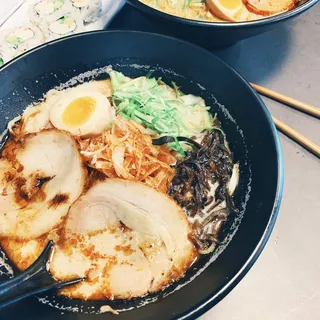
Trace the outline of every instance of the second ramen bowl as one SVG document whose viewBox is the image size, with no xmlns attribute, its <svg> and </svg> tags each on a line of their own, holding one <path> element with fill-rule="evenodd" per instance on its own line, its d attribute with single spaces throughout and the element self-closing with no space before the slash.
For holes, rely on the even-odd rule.
<svg viewBox="0 0 320 320">
<path fill-rule="evenodd" d="M 208 49 L 218 49 L 228 47 L 244 39 L 266 32 L 275 27 L 276 27 L 297 16 L 309 9 L 319 1 L 317 0 L 311 0 L 305 1 L 298 5 L 293 9 L 284 13 L 258 20 L 243 22 L 211 22 L 187 19 L 171 15 L 153 8 L 137 0 L 126 0 L 130 5 L 144 14 L 150 19 L 160 25 L 162 33 L 179 37 L 186 40 L 191 41 Z"/>
</svg>

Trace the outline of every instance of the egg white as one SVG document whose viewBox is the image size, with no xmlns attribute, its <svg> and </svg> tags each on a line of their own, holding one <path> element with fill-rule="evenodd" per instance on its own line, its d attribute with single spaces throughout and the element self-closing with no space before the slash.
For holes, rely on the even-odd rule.
<svg viewBox="0 0 320 320">
<path fill-rule="evenodd" d="M 106 96 L 99 92 L 74 92 L 70 91 L 70 92 L 62 96 L 50 109 L 50 120 L 53 126 L 61 130 L 67 131 L 74 135 L 84 137 L 88 137 L 97 135 L 102 133 L 105 128 L 109 126 L 112 121 L 114 117 L 114 110 Z M 63 114 L 70 103 L 77 99 L 83 97 L 88 97 L 92 99 L 97 103 L 94 110 L 86 122 L 77 126 L 71 126 L 63 122 Z"/>
<path fill-rule="evenodd" d="M 240 0 L 238 6 L 232 9 L 230 9 L 224 6 L 223 5 L 219 0 L 207 0 L 207 5 L 208 5 L 211 12 L 218 17 L 224 20 L 231 21 L 235 21 L 237 20 L 233 17 L 244 7 L 242 0 L 241 2 Z"/>
<path fill-rule="evenodd" d="M 239 1 L 239 5 L 232 9 L 230 9 L 226 7 L 218 0 L 207 0 L 207 4 L 211 12 L 215 15 L 221 19 L 228 21 L 235 22 L 247 21 L 260 19 L 265 17 L 262 15 L 258 13 L 260 12 L 251 12 L 249 9 L 248 11 L 247 4 L 249 8 L 250 7 L 250 3 L 248 3 L 252 0 L 246 0 L 245 3 L 243 1 Z M 285 1 L 290 1 L 288 0 L 282 0 Z"/>
</svg>

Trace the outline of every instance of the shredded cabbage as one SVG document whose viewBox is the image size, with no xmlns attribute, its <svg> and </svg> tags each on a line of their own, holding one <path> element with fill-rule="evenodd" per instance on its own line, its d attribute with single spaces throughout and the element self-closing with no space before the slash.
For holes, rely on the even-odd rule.
<svg viewBox="0 0 320 320">
<path fill-rule="evenodd" d="M 161 81 L 161 79 L 142 77 L 132 79 L 125 77 L 122 73 L 111 70 L 109 73 L 113 89 L 113 102 L 118 114 L 127 119 L 133 120 L 146 127 L 161 136 L 167 136 L 177 137 L 179 136 L 188 137 L 198 136 L 202 131 L 213 129 L 213 120 L 209 110 L 202 98 L 191 95 L 185 95 L 178 89 L 176 85 L 172 88 Z M 169 146 L 180 153 L 184 153 L 183 152 L 180 142 L 177 140 Z"/>
</svg>

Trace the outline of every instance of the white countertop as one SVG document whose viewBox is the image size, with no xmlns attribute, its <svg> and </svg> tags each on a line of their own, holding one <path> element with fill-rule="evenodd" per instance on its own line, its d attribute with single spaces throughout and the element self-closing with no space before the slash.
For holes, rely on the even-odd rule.
<svg viewBox="0 0 320 320">
<path fill-rule="evenodd" d="M 1 9 L 0 10 L 0 27 L 2 23 L 7 17 L 10 13 L 21 1 L 22 0 L 9 0 L 11 1 L 5 0 L 0 0 Z"/>
</svg>

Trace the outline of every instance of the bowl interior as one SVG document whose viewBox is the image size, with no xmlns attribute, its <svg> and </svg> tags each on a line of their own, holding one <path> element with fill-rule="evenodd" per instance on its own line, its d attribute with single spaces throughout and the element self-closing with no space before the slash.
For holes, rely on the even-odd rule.
<svg viewBox="0 0 320 320">
<path fill-rule="evenodd" d="M 192 318 L 202 313 L 219 301 L 237 284 L 255 261 L 267 241 L 275 221 L 281 196 L 282 182 L 282 163 L 278 138 L 270 116 L 264 105 L 244 80 L 232 69 L 213 55 L 200 48 L 172 38 L 147 33 L 119 32 L 95 32 L 74 36 L 47 44 L 16 59 L 5 67 L 0 74 L 0 132 L 4 131 L 8 121 L 22 112 L 26 106 L 40 99 L 50 89 L 65 83 L 71 85 L 94 78 L 102 78 L 106 76 L 104 68 L 109 65 L 131 77 L 141 76 L 152 70 L 167 83 L 174 81 L 180 86 L 182 91 L 203 97 L 220 119 L 236 161 L 240 163 L 241 173 L 240 185 L 235 196 L 235 201 L 240 210 L 239 214 L 231 216 L 221 235 L 221 243 L 214 254 L 201 259 L 188 271 L 185 277 L 159 294 L 128 301 L 100 302 L 69 300 L 50 293 L 37 298 L 31 298 L 1 312 L 0 319 L 17 319 L 23 316 L 28 319 L 81 319 L 112 318 L 110 314 L 98 315 L 100 307 L 107 304 L 118 310 L 132 310 L 120 314 L 118 320 L 133 319 L 152 319 Z"/>
</svg>

